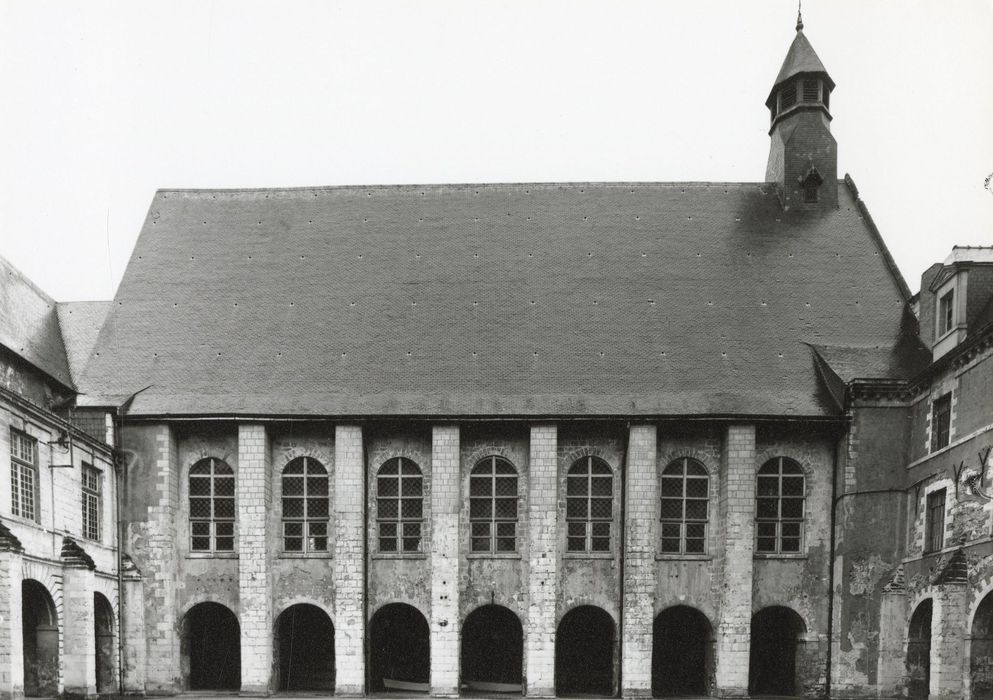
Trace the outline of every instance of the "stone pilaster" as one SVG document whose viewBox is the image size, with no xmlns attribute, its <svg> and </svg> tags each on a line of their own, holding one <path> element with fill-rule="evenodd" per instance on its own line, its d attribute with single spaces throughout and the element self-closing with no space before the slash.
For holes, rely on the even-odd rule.
<svg viewBox="0 0 993 700">
<path fill-rule="evenodd" d="M 271 454 L 268 436 L 264 424 L 240 424 L 238 432 L 238 469 L 236 483 L 238 530 L 237 534 L 241 655 L 241 694 L 267 695 L 271 690 L 273 651 L 272 631 L 273 625 L 271 591 L 271 574 L 267 556 L 266 533 L 267 515 L 271 506 Z"/>
<path fill-rule="evenodd" d="M 152 427 L 154 438 L 154 468 L 155 482 L 151 484 L 145 538 L 144 566 L 146 575 L 145 600 L 145 613 L 147 636 L 147 647 L 146 691 L 152 694 L 174 694 L 180 691 L 180 648 L 177 626 L 176 572 L 178 568 L 176 546 L 176 520 L 179 503 L 179 470 L 176 441 L 168 424 Z M 142 488 L 136 484 L 131 488 Z"/>
<path fill-rule="evenodd" d="M 746 697 L 748 693 L 754 535 L 755 477 L 755 425 L 733 425 L 728 427 L 724 452 L 724 473 L 720 483 L 719 512 L 719 546 L 723 548 L 720 570 L 722 599 L 720 603 L 717 643 L 716 676 L 717 693 L 719 697 Z"/>
<path fill-rule="evenodd" d="M 69 697 L 96 697 L 96 650 L 94 601 L 95 573 L 83 563 L 72 563 L 65 566 L 63 576 L 63 647 L 64 653 L 63 666 L 65 695 Z"/>
<path fill-rule="evenodd" d="M 530 697 L 554 697 L 555 639 L 556 628 L 557 568 L 557 427 L 553 425 L 532 425 L 530 431 L 528 530 L 529 534 L 528 589 L 528 609 L 526 623 L 526 694 Z"/>
<path fill-rule="evenodd" d="M 22 573 L 23 561 L 19 548 L 4 547 L 6 538 L 0 538 L 0 700 L 18 700 L 24 696 L 23 640 L 22 623 Z"/>
<path fill-rule="evenodd" d="M 906 675 L 906 639 L 907 597 L 904 589 L 888 590 L 884 589 L 881 597 L 879 621 L 879 649 L 877 665 L 877 684 L 881 697 L 896 697 L 903 688 Z M 835 678 L 836 683 L 842 679 Z"/>
<path fill-rule="evenodd" d="M 627 455 L 627 472 L 623 475 L 626 498 L 625 510 L 624 567 L 624 592 L 622 652 L 623 697 L 651 697 L 651 692 L 654 595 L 656 588 L 656 526 L 659 491 L 656 471 L 657 433 L 655 425 L 635 425 L 630 428 Z"/>
<path fill-rule="evenodd" d="M 365 664 L 364 647 L 365 629 L 364 606 L 364 573 L 365 561 L 363 528 L 364 524 L 364 477 L 363 436 L 361 426 L 335 426 L 335 463 L 333 497 L 333 507 L 335 535 L 332 579 L 335 593 L 335 639 L 336 695 L 363 695 L 365 683 Z"/>
<path fill-rule="evenodd" d="M 144 692 L 146 662 L 144 609 L 141 603 L 144 595 L 142 576 L 128 556 L 124 557 L 124 590 L 123 605 L 120 606 L 119 613 L 123 615 L 124 629 L 123 694 L 140 694 Z M 120 633 L 119 628 L 116 633 Z"/>
<path fill-rule="evenodd" d="M 430 624 L 431 646 L 430 662 L 431 668 L 430 678 L 431 694 L 437 696 L 457 696 L 459 691 L 459 632 L 460 628 L 458 575 L 459 563 L 460 461 L 459 455 L 460 435 L 458 426 L 434 426 L 432 432 L 432 465 L 431 504 L 433 525 L 430 557 L 432 599 Z"/>
<path fill-rule="evenodd" d="M 967 632 L 967 583 L 963 582 L 941 584 L 936 590 L 933 607 L 930 665 L 930 689 L 929 700 L 957 700 L 963 698 L 963 683 L 964 675 L 968 670 L 968 658 L 965 653 L 965 636 Z"/>
</svg>

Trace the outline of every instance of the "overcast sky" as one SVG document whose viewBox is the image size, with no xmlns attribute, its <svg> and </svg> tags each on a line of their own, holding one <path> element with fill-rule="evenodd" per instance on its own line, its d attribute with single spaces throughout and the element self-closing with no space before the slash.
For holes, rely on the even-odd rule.
<svg viewBox="0 0 993 700">
<path fill-rule="evenodd" d="M 510 181 L 762 181 L 769 147 L 766 98 L 794 34 L 796 0 L 441 2 L 141 2 L 0 0 L 0 252 L 59 301 L 112 298 L 157 187 L 241 187 Z M 850 172 L 913 291 L 925 266 L 944 258 L 953 244 L 993 245 L 993 195 L 983 184 L 993 169 L 993 0 L 805 0 L 805 32 L 837 85 L 831 103 L 841 173 Z"/>
</svg>

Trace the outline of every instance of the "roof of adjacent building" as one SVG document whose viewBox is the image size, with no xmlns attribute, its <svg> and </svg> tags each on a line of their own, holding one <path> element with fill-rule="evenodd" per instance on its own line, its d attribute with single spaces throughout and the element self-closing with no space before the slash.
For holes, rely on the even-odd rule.
<svg viewBox="0 0 993 700">
<path fill-rule="evenodd" d="M 130 415 L 312 415 L 537 416 L 679 415 L 830 416 L 838 409 L 819 379 L 812 346 L 894 348 L 905 338 L 906 288 L 854 191 L 841 183 L 838 209 L 783 212 L 773 186 L 760 183 L 579 183 L 345 187 L 306 189 L 159 191 L 80 383 L 89 404 L 115 403 L 146 387 L 131 404 Z M 847 353 L 846 370 L 858 374 L 859 353 Z M 885 351 L 864 354 L 875 371 Z"/>
<path fill-rule="evenodd" d="M 3 312 L 0 316 L 0 344 L 69 389 L 74 386 L 59 325 L 55 301 L 39 288 L 8 261 L 0 257 L 0 308 Z"/>
<path fill-rule="evenodd" d="M 79 379 L 92 350 L 111 304 L 111 301 L 87 301 L 83 302 L 58 302 L 57 312 L 71 374 L 74 380 Z"/>
<path fill-rule="evenodd" d="M 985 263 L 989 263 L 993 262 L 993 246 L 959 246 L 957 244 L 943 262 L 944 266 L 962 262 Z"/>
<path fill-rule="evenodd" d="M 798 28 L 796 35 L 789 49 L 767 100 L 767 106 L 775 97 L 775 92 L 779 85 L 789 79 L 804 74 L 821 73 L 829 84 L 830 89 L 834 89 L 834 83 L 801 28 Z"/>
</svg>

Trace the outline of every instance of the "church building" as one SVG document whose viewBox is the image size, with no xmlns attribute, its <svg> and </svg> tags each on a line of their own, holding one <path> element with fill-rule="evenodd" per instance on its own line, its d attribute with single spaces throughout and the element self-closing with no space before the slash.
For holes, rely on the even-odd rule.
<svg viewBox="0 0 993 700">
<path fill-rule="evenodd" d="M 993 421 L 993 249 L 960 248 L 924 273 L 919 294 L 910 293 L 850 176 L 839 177 L 831 108 L 833 81 L 799 25 L 768 96 L 770 151 L 762 182 L 456 184 L 241 190 L 158 190 L 116 295 L 110 302 L 57 303 L 0 259 L 0 468 L 11 472 L 0 478 L 0 698 L 221 691 L 259 696 L 300 691 L 331 695 L 609 697 L 993 698 L 993 475 L 987 476 Z"/>
</svg>

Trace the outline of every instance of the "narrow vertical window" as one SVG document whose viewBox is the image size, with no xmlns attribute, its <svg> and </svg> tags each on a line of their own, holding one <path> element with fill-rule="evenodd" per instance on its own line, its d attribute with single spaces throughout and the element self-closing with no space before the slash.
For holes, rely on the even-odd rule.
<svg viewBox="0 0 993 700">
<path fill-rule="evenodd" d="M 404 458 L 393 458 L 384 463 L 377 474 L 377 515 L 379 552 L 416 553 L 422 551 L 423 491 L 423 476 L 419 467 L 411 460 Z"/>
<path fill-rule="evenodd" d="M 230 552 L 234 550 L 235 492 L 234 473 L 226 463 L 219 459 L 207 458 L 198 462 L 191 467 L 189 474 L 189 491 L 191 538 L 191 550 L 201 552 Z"/>
<path fill-rule="evenodd" d="M 757 476 L 756 495 L 757 553 L 800 553 L 803 529 L 805 492 L 805 477 L 799 464 L 787 458 L 777 457 L 765 463 L 760 469 Z"/>
<path fill-rule="evenodd" d="M 709 493 L 709 476 L 704 466 L 695 460 L 683 458 L 670 463 L 663 471 L 660 485 L 661 497 L 661 552 L 673 554 L 700 554 L 706 551 Z"/>
<path fill-rule="evenodd" d="M 954 290 L 950 290 L 940 297 L 938 304 L 937 323 L 938 321 L 938 336 L 939 338 L 949 332 L 954 326 Z"/>
<path fill-rule="evenodd" d="M 929 553 L 939 551 L 944 547 L 944 530 L 946 489 L 942 489 L 931 493 L 927 497 L 925 551 Z"/>
<path fill-rule="evenodd" d="M 931 436 L 931 450 L 935 451 L 946 447 L 950 441 L 951 394 L 947 393 L 934 401 L 932 407 Z"/>
<path fill-rule="evenodd" d="M 300 457 L 292 460 L 283 469 L 281 481 L 282 493 L 283 541 L 285 551 L 307 553 L 328 551 L 329 479 L 327 470 L 319 461 L 308 457 Z"/>
<path fill-rule="evenodd" d="M 84 538 L 100 542 L 102 501 L 102 491 L 101 487 L 102 477 L 101 471 L 84 462 L 82 469 L 82 533 Z"/>
<path fill-rule="evenodd" d="M 10 433 L 11 473 L 11 511 L 12 515 L 32 520 L 37 520 L 36 500 L 38 479 L 37 464 L 38 459 L 37 443 L 35 439 L 24 433 L 12 429 Z"/>
<path fill-rule="evenodd" d="M 611 548 L 611 528 L 613 516 L 613 472 L 603 460 L 593 457 L 585 457 L 573 464 L 567 475 L 566 494 L 567 552 L 609 552 Z"/>
<path fill-rule="evenodd" d="M 482 460 L 471 470 L 469 482 L 470 504 L 471 551 L 485 553 L 516 552 L 516 529 L 518 514 L 518 478 L 516 470 L 510 461 L 492 455 Z"/>
</svg>

